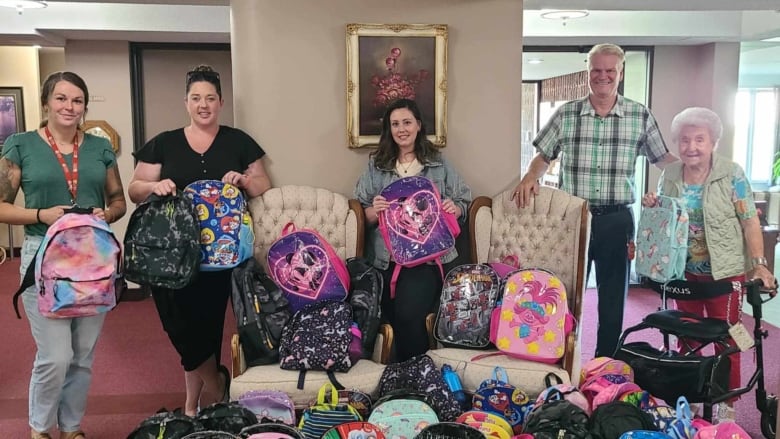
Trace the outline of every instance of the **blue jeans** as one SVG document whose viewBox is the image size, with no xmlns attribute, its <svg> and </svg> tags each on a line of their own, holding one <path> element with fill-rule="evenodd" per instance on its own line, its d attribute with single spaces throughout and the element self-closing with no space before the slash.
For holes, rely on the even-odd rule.
<svg viewBox="0 0 780 439">
<path fill-rule="evenodd" d="M 86 409 L 87 395 L 92 375 L 91 367 L 93 362 L 95 346 L 105 318 L 105 313 L 89 317 L 58 319 L 45 318 L 38 312 L 36 287 L 31 285 L 22 295 L 25 310 L 37 349 L 32 371 L 29 392 L 29 424 L 32 429 L 41 432 L 48 432 L 58 423 L 59 430 L 68 432 L 80 430 L 80 424 Z M 23 278 L 29 264 L 34 262 L 34 257 L 43 238 L 38 236 L 26 236 L 22 248 L 20 272 Z"/>
</svg>

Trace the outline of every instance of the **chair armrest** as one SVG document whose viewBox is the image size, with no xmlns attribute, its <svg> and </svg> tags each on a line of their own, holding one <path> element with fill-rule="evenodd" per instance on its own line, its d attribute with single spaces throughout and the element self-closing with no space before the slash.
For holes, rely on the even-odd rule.
<svg viewBox="0 0 780 439">
<path fill-rule="evenodd" d="M 429 340 L 429 349 L 436 349 L 438 346 L 437 342 L 434 336 L 435 325 L 436 319 L 436 314 L 430 312 L 426 317 L 425 325 Z"/>
<path fill-rule="evenodd" d="M 392 344 L 394 340 L 394 335 L 392 327 L 388 324 L 380 325 L 375 345 L 373 354 L 371 359 L 375 362 L 381 364 L 388 364 L 390 357 Z"/>
<path fill-rule="evenodd" d="M 365 213 L 363 208 L 359 201 L 355 199 L 349 199 L 348 202 L 349 207 L 355 215 L 356 223 L 356 231 L 357 233 L 355 245 L 355 255 L 358 257 L 364 257 L 365 237 Z"/>
<path fill-rule="evenodd" d="M 488 262 L 485 260 L 480 261 L 478 243 L 481 242 L 479 238 L 477 229 L 478 221 L 477 217 L 481 208 L 487 208 L 488 213 L 492 206 L 492 199 L 485 196 L 479 196 L 473 200 L 469 207 L 468 216 L 468 222 L 470 242 L 471 263 L 475 263 Z M 489 229 L 487 239 L 482 246 L 489 247 Z M 488 255 L 485 252 L 485 257 Z"/>
<path fill-rule="evenodd" d="M 231 340 L 231 353 L 232 373 L 232 377 L 234 378 L 244 373 L 246 369 L 246 365 L 238 334 L 233 334 Z"/>
</svg>

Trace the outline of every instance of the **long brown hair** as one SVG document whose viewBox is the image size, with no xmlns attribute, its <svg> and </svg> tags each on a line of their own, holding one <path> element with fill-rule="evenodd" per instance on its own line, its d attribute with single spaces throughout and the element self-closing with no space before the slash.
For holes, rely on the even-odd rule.
<svg viewBox="0 0 780 439">
<path fill-rule="evenodd" d="M 418 106 L 414 100 L 404 98 L 392 102 L 385 110 L 382 120 L 382 127 L 379 144 L 377 150 L 371 153 L 376 167 L 380 169 L 391 169 L 395 167 L 395 163 L 398 158 L 399 150 L 398 146 L 392 136 L 390 124 L 390 115 L 395 110 L 404 108 L 410 110 L 420 125 L 420 129 L 416 136 L 414 150 L 417 160 L 422 164 L 427 164 L 439 160 L 441 154 L 426 137 L 426 128 L 424 123 Z"/>
</svg>

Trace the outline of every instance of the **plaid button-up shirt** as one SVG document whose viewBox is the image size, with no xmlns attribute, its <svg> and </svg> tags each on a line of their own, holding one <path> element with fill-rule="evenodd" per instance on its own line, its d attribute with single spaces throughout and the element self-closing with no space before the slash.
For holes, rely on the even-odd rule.
<svg viewBox="0 0 780 439">
<path fill-rule="evenodd" d="M 605 117 L 597 115 L 588 98 L 571 101 L 558 108 L 549 121 L 532 142 L 538 150 L 548 161 L 561 157 L 560 188 L 569 193 L 588 200 L 591 206 L 625 204 L 634 203 L 635 162 L 638 155 L 645 155 L 652 164 L 661 160 L 668 150 L 662 138 L 656 121 L 650 111 L 643 105 L 618 95 L 616 104 Z"/>
</svg>

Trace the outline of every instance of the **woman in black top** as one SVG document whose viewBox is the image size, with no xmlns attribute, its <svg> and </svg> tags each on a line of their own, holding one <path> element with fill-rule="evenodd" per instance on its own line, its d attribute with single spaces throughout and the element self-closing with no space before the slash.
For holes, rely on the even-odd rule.
<svg viewBox="0 0 780 439">
<path fill-rule="evenodd" d="M 219 125 L 218 117 L 223 105 L 219 75 L 208 66 L 201 66 L 187 74 L 185 105 L 192 121 L 188 126 L 159 134 L 133 155 L 138 161 L 128 189 L 130 199 L 137 204 L 153 193 L 162 196 L 171 194 L 197 180 L 212 179 L 230 183 L 242 189 L 248 197 L 259 196 L 272 186 L 262 163 L 264 151 L 250 136 L 238 129 Z M 153 288 L 152 292 L 163 327 L 180 356 L 185 373 L 186 398 L 185 415 L 196 415 L 198 407 L 229 399 L 229 371 L 220 362 L 222 334 L 227 303 L 230 292 L 230 270 L 209 272 L 200 272 L 194 281 L 182 289 Z"/>
</svg>

